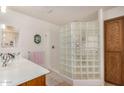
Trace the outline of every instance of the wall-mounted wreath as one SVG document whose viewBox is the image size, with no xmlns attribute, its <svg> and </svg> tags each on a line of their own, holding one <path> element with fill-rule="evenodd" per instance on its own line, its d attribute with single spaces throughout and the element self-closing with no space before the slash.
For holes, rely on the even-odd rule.
<svg viewBox="0 0 124 93">
<path fill-rule="evenodd" d="M 34 35 L 34 41 L 37 45 L 38 44 L 41 42 L 41 36 L 39 34 L 35 34 L 37 35 Z"/>
</svg>

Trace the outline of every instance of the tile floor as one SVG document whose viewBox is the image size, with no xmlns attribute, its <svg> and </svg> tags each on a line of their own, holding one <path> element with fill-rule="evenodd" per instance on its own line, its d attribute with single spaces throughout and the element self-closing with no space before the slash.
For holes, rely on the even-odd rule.
<svg viewBox="0 0 124 93">
<path fill-rule="evenodd" d="M 64 81 L 62 79 L 59 75 L 58 77 L 58 74 L 54 72 L 49 73 L 46 77 L 46 84 L 49 86 L 71 86 L 71 85 Z M 115 85 L 107 82 L 106 81 L 104 85 L 107 86 L 117 86 Z"/>
<path fill-rule="evenodd" d="M 53 72 L 52 72 L 47 75 L 46 76 L 46 84 L 49 86 L 69 86 L 71 85 L 66 82 L 64 81 L 63 80 L 60 76 L 59 77 L 57 73 Z"/>
</svg>

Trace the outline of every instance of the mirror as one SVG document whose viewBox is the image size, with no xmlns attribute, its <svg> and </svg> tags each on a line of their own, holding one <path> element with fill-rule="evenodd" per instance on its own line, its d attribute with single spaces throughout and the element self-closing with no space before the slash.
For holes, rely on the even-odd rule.
<svg viewBox="0 0 124 93">
<path fill-rule="evenodd" d="M 2 34 L 1 43 L 1 47 L 4 48 L 8 48 L 15 47 L 17 40 L 18 33 L 16 31 L 15 27 L 11 26 L 5 26 L 5 24 L 2 28 L 1 36 Z"/>
<path fill-rule="evenodd" d="M 34 35 L 34 41 L 37 45 L 38 44 L 41 42 L 41 36 L 39 34 L 35 34 L 37 35 Z"/>
</svg>

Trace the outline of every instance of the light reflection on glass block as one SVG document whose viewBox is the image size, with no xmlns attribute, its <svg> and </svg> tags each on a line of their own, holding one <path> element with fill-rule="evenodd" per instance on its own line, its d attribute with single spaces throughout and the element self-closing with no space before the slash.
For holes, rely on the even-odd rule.
<svg viewBox="0 0 124 93">
<path fill-rule="evenodd" d="M 63 57 L 59 60 L 61 60 L 61 64 L 59 64 L 63 66 L 61 68 L 61 72 L 65 75 L 73 79 L 80 79 L 84 80 L 89 79 L 99 79 L 100 77 L 100 70 L 99 53 L 98 47 L 99 49 L 99 43 L 98 31 L 99 33 L 98 22 L 96 21 L 92 21 L 94 22 L 73 22 L 70 24 L 65 25 L 60 33 L 61 33 L 60 41 L 62 42 L 60 48 L 63 47 L 65 48 L 60 49 L 63 51 L 59 54 Z M 65 65 L 62 65 L 63 63 Z"/>
</svg>

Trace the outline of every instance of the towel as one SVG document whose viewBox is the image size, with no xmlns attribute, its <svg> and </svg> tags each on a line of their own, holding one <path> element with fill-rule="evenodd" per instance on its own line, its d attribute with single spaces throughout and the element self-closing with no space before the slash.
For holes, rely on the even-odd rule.
<svg viewBox="0 0 124 93">
<path fill-rule="evenodd" d="M 42 66 L 44 65 L 44 52 L 40 51 L 37 52 L 37 51 L 33 52 L 29 52 L 29 60 L 30 60 L 35 63 Z"/>
</svg>

